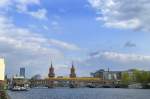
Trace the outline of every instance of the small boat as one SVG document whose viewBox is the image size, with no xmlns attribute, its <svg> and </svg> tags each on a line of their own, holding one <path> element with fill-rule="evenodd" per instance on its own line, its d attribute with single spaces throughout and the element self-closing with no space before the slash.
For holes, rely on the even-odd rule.
<svg viewBox="0 0 150 99">
<path fill-rule="evenodd" d="M 15 91 L 28 91 L 29 89 L 24 87 L 16 86 L 15 86 L 10 90 Z"/>
<path fill-rule="evenodd" d="M 96 86 L 92 85 L 88 85 L 85 87 L 92 88 L 96 88 Z"/>
<path fill-rule="evenodd" d="M 113 88 L 113 86 L 109 85 L 103 85 L 102 88 Z"/>
<path fill-rule="evenodd" d="M 19 76 L 14 76 L 16 77 L 13 77 L 11 84 L 11 88 L 9 88 L 13 91 L 28 91 L 29 89 L 29 85 L 27 80 L 23 77 Z"/>
<path fill-rule="evenodd" d="M 70 84 L 69 87 L 72 88 L 77 88 L 77 85 L 73 84 Z"/>
</svg>

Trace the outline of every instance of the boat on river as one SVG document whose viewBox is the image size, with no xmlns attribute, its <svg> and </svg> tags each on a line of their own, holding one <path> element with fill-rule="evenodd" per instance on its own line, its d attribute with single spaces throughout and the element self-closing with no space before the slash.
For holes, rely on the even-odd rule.
<svg viewBox="0 0 150 99">
<path fill-rule="evenodd" d="M 18 76 L 14 76 L 12 80 L 11 85 L 10 84 L 11 88 L 9 88 L 13 91 L 28 91 L 29 89 L 29 84 L 27 79 L 24 78 L 26 77 Z"/>
</svg>

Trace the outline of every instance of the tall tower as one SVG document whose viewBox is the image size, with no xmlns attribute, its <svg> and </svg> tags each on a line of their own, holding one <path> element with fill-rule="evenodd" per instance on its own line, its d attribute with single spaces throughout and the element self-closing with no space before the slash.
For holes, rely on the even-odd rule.
<svg viewBox="0 0 150 99">
<path fill-rule="evenodd" d="M 20 69 L 20 76 L 25 77 L 25 68 L 23 67 L 21 68 Z"/>
<path fill-rule="evenodd" d="M 51 67 L 50 65 L 48 77 L 51 78 L 55 77 L 55 75 L 53 65 L 51 61 Z"/>
<path fill-rule="evenodd" d="M 72 66 L 70 70 L 70 78 L 75 78 L 76 76 L 75 70 L 73 62 L 72 61 Z"/>
</svg>

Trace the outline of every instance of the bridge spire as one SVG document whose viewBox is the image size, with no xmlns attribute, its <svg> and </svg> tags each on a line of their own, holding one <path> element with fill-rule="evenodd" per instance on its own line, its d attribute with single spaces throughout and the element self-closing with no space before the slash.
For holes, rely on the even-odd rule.
<svg viewBox="0 0 150 99">
<path fill-rule="evenodd" d="M 53 64 L 51 59 L 51 68 L 53 68 Z"/>
<path fill-rule="evenodd" d="M 55 77 L 54 69 L 52 61 L 51 60 L 51 65 L 49 69 L 49 72 L 48 77 L 50 78 Z"/>
<path fill-rule="evenodd" d="M 72 60 L 72 68 L 74 68 L 74 62 Z"/>
<path fill-rule="evenodd" d="M 75 78 L 76 76 L 75 69 L 73 61 L 72 62 L 72 66 L 70 70 L 70 78 Z"/>
</svg>

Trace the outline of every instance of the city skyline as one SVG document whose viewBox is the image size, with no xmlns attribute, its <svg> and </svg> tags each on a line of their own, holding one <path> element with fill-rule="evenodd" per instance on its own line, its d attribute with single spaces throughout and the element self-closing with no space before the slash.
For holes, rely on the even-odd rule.
<svg viewBox="0 0 150 99">
<path fill-rule="evenodd" d="M 71 66 L 71 62 L 74 61 L 75 66 L 77 69 L 77 75 L 88 76 L 90 72 L 100 69 L 105 69 L 110 68 L 110 70 L 126 70 L 134 68 L 145 70 L 150 70 L 150 52 L 149 41 L 150 43 L 149 15 L 150 11 L 149 10 L 150 0 L 140 0 L 142 1 L 130 0 L 117 0 L 115 3 L 114 0 L 73 0 L 75 1 L 67 0 L 19 0 L 1 0 L 0 3 L 0 57 L 3 57 L 5 59 L 6 67 L 6 74 L 13 75 L 17 73 L 20 67 L 25 67 L 27 76 L 31 76 L 37 74 L 41 74 L 46 76 L 52 60 L 55 68 L 56 74 L 65 76 L 69 74 L 68 70 L 69 70 Z"/>
</svg>

